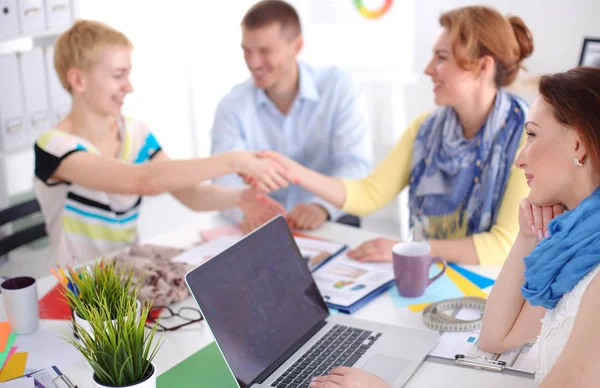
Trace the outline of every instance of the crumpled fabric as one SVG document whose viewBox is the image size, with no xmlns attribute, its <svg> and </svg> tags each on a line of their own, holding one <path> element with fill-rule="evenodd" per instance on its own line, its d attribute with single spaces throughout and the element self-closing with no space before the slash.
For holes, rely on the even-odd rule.
<svg viewBox="0 0 600 388">
<path fill-rule="evenodd" d="M 183 263 L 174 263 L 170 260 L 183 252 L 183 250 L 170 247 L 147 244 L 134 245 L 128 249 L 118 254 L 114 258 L 117 264 L 133 269 L 136 283 L 140 284 L 139 301 L 151 301 L 155 306 L 165 306 L 182 301 L 190 295 L 189 290 L 185 282 L 185 275 L 193 266 Z"/>
</svg>

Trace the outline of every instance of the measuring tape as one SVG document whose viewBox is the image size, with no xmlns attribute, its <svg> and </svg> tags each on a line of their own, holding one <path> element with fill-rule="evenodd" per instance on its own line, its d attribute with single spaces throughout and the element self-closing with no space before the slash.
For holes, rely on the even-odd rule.
<svg viewBox="0 0 600 388">
<path fill-rule="evenodd" d="M 482 318 L 480 317 L 474 320 L 460 320 L 445 312 L 449 310 L 451 314 L 458 309 L 467 308 L 479 311 L 483 314 L 485 306 L 486 299 L 475 297 L 462 297 L 464 298 L 450 299 L 433 303 L 426 307 L 423 312 L 423 319 L 426 326 L 432 330 L 448 332 L 470 331 L 480 329 Z"/>
</svg>

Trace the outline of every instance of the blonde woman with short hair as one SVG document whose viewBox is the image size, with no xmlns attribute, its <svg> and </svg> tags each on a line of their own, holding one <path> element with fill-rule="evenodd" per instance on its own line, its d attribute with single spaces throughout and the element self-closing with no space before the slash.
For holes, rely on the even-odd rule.
<svg viewBox="0 0 600 388">
<path fill-rule="evenodd" d="M 49 236 L 52 259 L 61 264 L 70 264 L 87 260 L 123 247 L 137 240 L 137 222 L 142 196 L 169 192 L 184 205 L 195 211 L 264 206 L 283 211 L 279 205 L 249 189 L 230 189 L 200 183 L 226 174 L 237 173 L 261 181 L 262 191 L 284 184 L 285 171 L 278 163 L 259 159 L 252 152 L 227 152 L 212 157 L 184 160 L 170 160 L 149 128 L 141 121 L 123 115 L 121 111 L 125 97 L 134 90 L 130 81 L 132 43 L 123 33 L 99 22 L 80 19 L 57 39 L 54 56 L 55 68 L 63 87 L 72 95 L 72 108 L 65 118 L 39 137 L 35 145 L 35 191 L 44 215 Z"/>
</svg>

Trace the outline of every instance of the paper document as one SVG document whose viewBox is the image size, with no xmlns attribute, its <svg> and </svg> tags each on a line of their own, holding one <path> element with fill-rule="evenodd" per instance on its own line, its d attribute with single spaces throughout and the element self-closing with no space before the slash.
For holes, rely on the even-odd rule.
<svg viewBox="0 0 600 388">
<path fill-rule="evenodd" d="M 31 370 L 26 370 L 23 378 L 18 379 L 13 381 L 30 380 L 34 382 L 36 388 L 69 388 L 68 384 L 64 380 L 55 370 L 56 366 L 41 369 Z"/>
<path fill-rule="evenodd" d="M 327 303 L 346 307 L 350 306 L 394 279 L 393 267 L 391 263 L 364 263 L 353 260 L 347 257 L 345 253 L 342 253 L 333 260 L 329 261 L 312 274 L 323 297 Z"/>
<path fill-rule="evenodd" d="M 461 354 L 470 359 L 479 359 L 484 362 L 483 356 L 488 360 L 503 361 L 507 363 L 505 369 L 534 374 L 537 368 L 538 350 L 538 343 L 529 343 L 521 347 L 506 352 L 502 354 L 495 354 L 484 351 L 479 348 L 477 341 L 479 336 L 480 330 L 466 332 L 447 332 L 442 335 L 438 344 L 430 354 L 430 356 L 454 360 L 456 354 Z M 461 309 L 456 316 L 457 319 L 470 320 L 477 319 L 482 313 L 469 309 Z"/>
<path fill-rule="evenodd" d="M 239 241 L 245 235 L 236 233 L 236 234 L 223 235 L 192 248 L 173 258 L 172 261 L 186 263 L 192 265 L 198 265 L 204 262 L 225 250 Z M 302 255 L 307 262 L 308 266 L 311 271 L 315 269 L 329 258 L 341 252 L 346 245 L 333 242 L 302 237 L 294 237 Z"/>
</svg>

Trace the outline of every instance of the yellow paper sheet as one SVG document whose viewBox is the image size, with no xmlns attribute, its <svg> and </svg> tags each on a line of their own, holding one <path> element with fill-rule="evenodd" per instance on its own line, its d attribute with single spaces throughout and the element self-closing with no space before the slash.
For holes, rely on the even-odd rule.
<svg viewBox="0 0 600 388">
<path fill-rule="evenodd" d="M 488 294 L 474 284 L 469 280 L 452 268 L 448 266 L 446 270 L 446 273 L 451 280 L 452 280 L 465 296 L 472 296 L 484 298 L 487 298 Z M 421 304 L 417 304 L 408 306 L 409 309 L 414 312 L 419 312 L 426 308 L 430 303 L 425 303 Z"/>
<path fill-rule="evenodd" d="M 6 347 L 9 335 L 10 335 L 11 327 L 10 323 L 7 321 L 3 322 L 0 322 L 0 352 L 4 352 L 6 349 Z"/>
<path fill-rule="evenodd" d="M 21 352 L 19 353 L 14 353 L 11 357 L 6 363 L 0 372 L 0 382 L 2 382 L 22 376 L 24 373 L 27 360 L 28 352 Z"/>
</svg>

